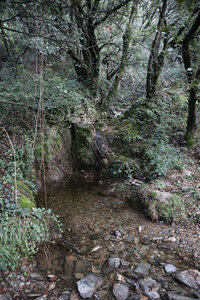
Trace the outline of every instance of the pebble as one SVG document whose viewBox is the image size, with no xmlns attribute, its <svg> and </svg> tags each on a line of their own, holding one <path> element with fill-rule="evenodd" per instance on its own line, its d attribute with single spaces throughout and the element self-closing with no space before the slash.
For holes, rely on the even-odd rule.
<svg viewBox="0 0 200 300">
<path fill-rule="evenodd" d="M 116 299 L 117 300 L 126 300 L 128 298 L 129 294 L 129 288 L 126 286 L 122 284 L 118 283 L 114 285 L 113 289 L 113 293 Z"/>
<path fill-rule="evenodd" d="M 114 235 L 117 237 L 121 237 L 122 235 L 120 231 L 116 230 L 115 232 L 114 230 Z"/>
<path fill-rule="evenodd" d="M 176 272 L 176 267 L 174 265 L 170 264 L 166 264 L 164 267 L 166 273 L 171 274 Z"/>
</svg>

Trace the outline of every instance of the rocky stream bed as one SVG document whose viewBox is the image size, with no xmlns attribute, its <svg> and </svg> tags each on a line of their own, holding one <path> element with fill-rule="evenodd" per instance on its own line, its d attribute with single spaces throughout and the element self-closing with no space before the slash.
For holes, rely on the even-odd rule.
<svg viewBox="0 0 200 300">
<path fill-rule="evenodd" d="M 61 238 L 54 244 L 43 245 L 38 253 L 31 262 L 24 263 L 16 273 L 10 272 L 3 272 L 0 287 L 0 300 L 11 300 L 30 299 L 41 300 L 45 299 L 74 300 L 86 299 L 127 300 L 163 299 L 174 300 L 185 300 L 200 299 L 200 229 L 198 225 L 191 226 L 167 225 L 162 222 L 154 223 L 145 218 L 139 206 L 130 207 L 124 196 L 118 195 L 112 191 L 112 187 L 107 188 L 102 185 L 97 186 L 91 183 L 70 182 L 63 185 L 51 186 L 48 190 L 48 205 L 55 214 L 59 214 L 62 222 L 64 231 Z M 44 205 L 42 192 L 38 197 L 38 205 Z"/>
</svg>

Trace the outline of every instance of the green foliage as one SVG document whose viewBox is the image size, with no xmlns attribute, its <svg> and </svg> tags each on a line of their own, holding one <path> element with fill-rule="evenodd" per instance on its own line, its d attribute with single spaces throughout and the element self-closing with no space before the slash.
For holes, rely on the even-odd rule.
<svg viewBox="0 0 200 300">
<path fill-rule="evenodd" d="M 177 169 L 182 169 L 184 165 L 184 161 L 179 149 L 177 149 L 173 146 L 164 142 L 165 141 L 154 141 L 154 143 L 152 143 L 152 147 L 146 150 L 146 157 L 149 163 L 149 169 L 154 173 L 160 176 L 165 175 L 168 170 L 170 169 L 179 168 Z"/>
<path fill-rule="evenodd" d="M 18 211 L 18 215 L 13 216 L 7 213 L 1 216 L 0 231 L 0 269 L 2 270 L 13 269 L 24 259 L 36 253 L 39 245 L 43 242 L 50 240 L 49 223 L 51 221 L 58 223 L 58 228 L 60 231 L 60 223 L 58 222 L 57 217 L 51 214 L 51 211 L 47 211 L 43 209 L 37 208 L 32 209 L 31 214 L 28 210 L 16 207 L 16 211 Z"/>
<path fill-rule="evenodd" d="M 6 73 L 4 69 L 4 73 L 0 75 L 5 79 L 1 82 L 0 91 L 0 99 L 18 104 L 24 104 L 24 106 L 9 104 L 4 104 L 0 102 L 0 119 L 3 118 L 8 123 L 16 124 L 26 128 L 26 127 L 35 126 L 34 122 L 36 122 L 36 116 L 39 105 L 39 95 L 40 77 L 33 74 L 25 70 L 21 70 L 21 71 L 16 78 L 8 71 Z M 44 106 L 46 119 L 50 121 L 59 122 L 68 120 L 70 116 L 77 116 L 81 110 L 87 114 L 89 107 L 90 101 L 89 99 L 82 90 L 82 86 L 75 81 L 74 80 L 64 79 L 58 74 L 54 73 L 53 75 L 47 71 L 44 83 Z"/>
</svg>

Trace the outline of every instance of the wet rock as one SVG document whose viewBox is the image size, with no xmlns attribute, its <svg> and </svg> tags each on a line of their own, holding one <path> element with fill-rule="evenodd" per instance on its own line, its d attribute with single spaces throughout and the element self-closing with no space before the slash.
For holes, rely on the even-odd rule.
<svg viewBox="0 0 200 300">
<path fill-rule="evenodd" d="M 200 272 L 198 270 L 190 269 L 188 270 L 182 271 L 175 274 L 173 274 L 173 277 L 183 283 L 187 286 L 188 286 L 195 289 L 199 289 L 200 287 Z"/>
<path fill-rule="evenodd" d="M 92 297 L 92 296 L 95 292 L 98 287 L 100 287 L 104 280 L 101 276 L 93 273 L 89 274 L 77 282 L 78 290 L 82 298 L 88 298 Z"/>
<path fill-rule="evenodd" d="M 171 274 L 176 272 L 176 267 L 174 265 L 170 264 L 166 264 L 164 267 L 166 273 Z"/>
<path fill-rule="evenodd" d="M 113 289 L 113 293 L 116 299 L 117 300 L 126 300 L 128 298 L 129 294 L 129 288 L 126 286 L 122 284 L 118 283 L 114 285 Z"/>
<path fill-rule="evenodd" d="M 168 298 L 168 300 L 194 300 L 198 298 L 188 297 L 190 296 L 184 296 L 180 294 L 177 294 L 173 292 L 168 292 L 167 296 Z"/>
<path fill-rule="evenodd" d="M 143 279 L 140 279 L 138 282 L 139 287 L 143 292 L 147 293 L 152 291 L 156 291 L 160 289 L 161 285 L 157 282 L 151 278 L 147 278 Z"/>
<path fill-rule="evenodd" d="M 43 296 L 35 298 L 35 300 L 44 300 L 48 298 L 46 297 L 48 296 L 44 295 Z"/>
<path fill-rule="evenodd" d="M 135 272 L 140 274 L 147 275 L 148 275 L 151 268 L 151 265 L 145 262 L 141 262 L 137 267 L 135 270 Z"/>
<path fill-rule="evenodd" d="M 31 278 L 38 281 L 43 281 L 43 279 L 41 275 L 35 272 L 32 272 L 30 275 Z"/>
<path fill-rule="evenodd" d="M 143 235 L 140 239 L 141 243 L 144 245 L 149 245 L 150 241 L 150 237 L 147 235 Z"/>
<path fill-rule="evenodd" d="M 68 291 L 64 291 L 61 296 L 60 296 L 58 300 L 69 300 L 70 298 L 70 292 Z"/>
</svg>

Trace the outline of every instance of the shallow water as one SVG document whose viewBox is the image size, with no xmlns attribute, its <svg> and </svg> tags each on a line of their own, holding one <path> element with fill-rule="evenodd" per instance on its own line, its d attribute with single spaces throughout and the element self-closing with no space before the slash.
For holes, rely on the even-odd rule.
<svg viewBox="0 0 200 300">
<path fill-rule="evenodd" d="M 56 286 L 56 291 L 59 292 L 76 289 L 77 276 L 81 274 L 85 275 L 91 272 L 100 273 L 105 262 L 110 257 L 118 257 L 124 261 L 124 268 L 135 268 L 139 262 L 145 261 L 151 264 L 151 278 L 164 277 L 173 287 L 177 285 L 171 278 L 166 278 L 166 274 L 163 271 L 163 264 L 168 263 L 172 263 L 181 269 L 186 269 L 190 266 L 192 262 L 180 256 L 177 249 L 179 240 L 172 242 L 163 242 L 163 238 L 169 237 L 174 232 L 171 227 L 160 223 L 156 224 L 146 219 L 140 210 L 131 208 L 125 200 L 123 195 L 110 194 L 106 192 L 108 187 L 99 185 L 92 183 L 86 183 L 76 180 L 72 180 L 62 185 L 53 185 L 48 188 L 47 198 L 48 202 L 48 208 L 51 208 L 54 213 L 59 215 L 63 226 L 63 235 L 57 244 L 44 246 L 36 256 L 37 268 L 45 277 L 48 274 L 56 274 L 59 279 Z M 44 206 L 44 196 L 41 191 L 38 196 L 38 206 Z M 144 237 L 148 235 L 149 241 L 145 242 Z M 116 236 L 116 230 L 120 232 L 120 236 Z M 67 267 L 70 270 L 68 275 Z"/>
</svg>

